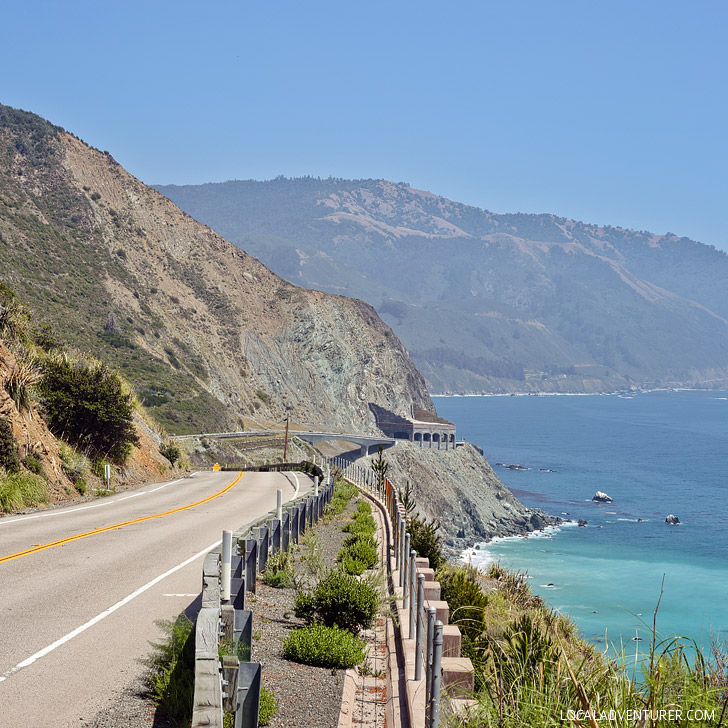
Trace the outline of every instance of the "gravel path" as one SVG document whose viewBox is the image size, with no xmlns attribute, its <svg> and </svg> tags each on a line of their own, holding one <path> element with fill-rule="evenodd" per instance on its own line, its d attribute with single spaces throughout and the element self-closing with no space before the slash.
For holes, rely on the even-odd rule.
<svg viewBox="0 0 728 728">
<path fill-rule="evenodd" d="M 281 642 L 291 628 L 303 626 L 303 622 L 293 615 L 294 589 L 273 589 L 258 581 L 256 596 L 248 595 L 247 608 L 253 610 L 253 660 L 262 662 L 262 684 L 274 692 L 279 704 L 278 711 L 269 724 L 273 728 L 291 727 L 302 728 L 336 728 L 339 719 L 345 671 L 296 664 L 283 658 Z M 320 523 L 306 533 L 314 533 L 320 547 L 324 566 L 328 568 L 334 565 L 336 555 L 347 535 L 340 530 L 355 508 L 353 500 L 343 514 Z M 296 555 L 295 571 L 305 575 L 306 569 L 301 560 L 305 546 Z"/>
</svg>

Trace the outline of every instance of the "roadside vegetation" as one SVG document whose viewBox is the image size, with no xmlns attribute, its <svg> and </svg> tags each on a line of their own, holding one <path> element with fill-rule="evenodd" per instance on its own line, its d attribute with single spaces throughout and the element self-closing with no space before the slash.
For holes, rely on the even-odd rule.
<svg viewBox="0 0 728 728">
<path fill-rule="evenodd" d="M 325 569 L 314 533 L 307 534 L 303 540 L 301 560 L 308 576 L 297 581 L 294 608 L 295 615 L 306 622 L 306 626 L 292 630 L 282 642 L 285 657 L 296 662 L 335 669 L 353 667 L 362 663 L 366 656 L 366 643 L 358 634 L 371 627 L 381 608 L 382 602 L 379 572 L 372 571 L 378 564 L 377 546 L 374 536 L 376 528 L 371 512 L 371 506 L 365 501 L 358 501 L 354 516 L 343 525 L 342 531 L 349 533 L 337 555 L 337 566 Z M 332 502 L 326 508 L 327 517 L 334 518 L 342 514 L 351 500 L 359 492 L 356 487 L 337 477 Z"/>
</svg>

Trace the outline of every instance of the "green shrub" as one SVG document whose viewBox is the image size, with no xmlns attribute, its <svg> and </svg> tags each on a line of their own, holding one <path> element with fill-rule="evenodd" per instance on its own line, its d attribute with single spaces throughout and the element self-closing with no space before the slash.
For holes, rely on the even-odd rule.
<svg viewBox="0 0 728 728">
<path fill-rule="evenodd" d="M 27 363 L 16 363 L 12 369 L 8 374 L 4 382 L 4 387 L 6 391 L 13 400 L 19 412 L 30 409 L 31 403 L 31 388 L 40 382 L 40 373 L 37 367 L 32 364 Z"/>
<path fill-rule="evenodd" d="M 450 622 L 458 625 L 464 637 L 474 640 L 485 630 L 485 610 L 488 604 L 488 597 L 482 592 L 477 570 L 472 567 L 453 567 L 445 565 L 438 572 L 437 578 L 441 586 L 441 599 L 449 603 L 450 611 Z"/>
<path fill-rule="evenodd" d="M 342 513 L 351 499 L 358 493 L 358 489 L 353 485 L 340 479 L 335 481 L 334 492 L 331 503 L 326 506 L 327 512 L 332 512 L 336 514 Z"/>
<path fill-rule="evenodd" d="M 294 598 L 294 610 L 295 616 L 307 622 L 312 622 L 314 619 L 316 611 L 313 593 L 301 591 Z"/>
<path fill-rule="evenodd" d="M 361 663 L 365 658 L 365 642 L 349 632 L 334 626 L 312 625 L 307 627 L 292 630 L 288 636 L 283 640 L 283 651 L 286 658 L 293 661 L 305 664 L 330 668 L 347 669 Z"/>
<path fill-rule="evenodd" d="M 75 480 L 74 485 L 79 494 L 84 495 L 87 488 L 87 484 L 85 478 L 82 476 L 80 476 Z"/>
<path fill-rule="evenodd" d="M 357 576 L 361 575 L 369 568 L 366 563 L 354 557 L 347 553 L 342 554 L 340 553 L 338 558 L 341 570 L 348 574 Z"/>
<path fill-rule="evenodd" d="M 75 451 L 67 443 L 61 443 L 60 455 L 61 461 L 61 466 L 63 470 L 81 494 L 85 493 L 87 483 L 86 477 L 90 470 L 90 463 L 87 457 Z"/>
<path fill-rule="evenodd" d="M 434 521 L 429 521 L 418 516 L 414 516 L 408 521 L 407 529 L 410 534 L 410 539 L 411 548 L 415 550 L 419 557 L 428 558 L 430 567 L 437 570 L 444 562 L 441 545 L 441 540 L 437 532 L 440 528 L 440 524 Z"/>
<path fill-rule="evenodd" d="M 179 446 L 173 442 L 171 442 L 160 444 L 159 451 L 173 466 L 181 457 L 181 451 Z"/>
<path fill-rule="evenodd" d="M 11 473 L 20 471 L 20 461 L 17 446 L 10 423 L 7 419 L 0 417 L 0 468 L 1 468 Z"/>
<path fill-rule="evenodd" d="M 364 536 L 372 536 L 376 531 L 376 524 L 372 516 L 368 514 L 357 513 L 353 520 L 343 526 L 342 531 L 354 534 L 360 534 Z"/>
<path fill-rule="evenodd" d="M 105 477 L 105 467 L 108 463 L 104 458 L 99 458 L 94 460 L 91 466 L 91 472 L 98 477 L 104 479 Z"/>
<path fill-rule="evenodd" d="M 269 558 L 265 569 L 261 576 L 262 579 L 265 584 L 274 588 L 293 588 L 295 585 L 295 577 L 291 561 L 291 555 L 289 551 L 278 551 Z"/>
<path fill-rule="evenodd" d="M 359 580 L 339 569 L 332 569 L 319 583 L 312 592 L 310 603 L 301 598 L 296 605 L 296 609 L 306 607 L 314 613 L 308 620 L 320 622 L 327 626 L 335 626 L 355 632 L 371 626 L 380 606 L 380 595 L 371 584 Z"/>
<path fill-rule="evenodd" d="M 42 397 L 43 410 L 50 429 L 57 437 L 63 437 L 76 447 L 94 458 L 105 457 L 121 465 L 128 457 L 134 445 L 139 443 L 133 421 L 133 402 L 131 394 L 125 390 L 122 380 L 118 375 L 99 363 L 79 362 L 75 364 L 60 356 L 46 360 L 43 364 L 43 377 L 39 386 Z"/>
<path fill-rule="evenodd" d="M 358 514 L 370 515 L 372 512 L 372 508 L 370 503 L 366 500 L 360 500 L 357 504 L 357 518 Z"/>
<path fill-rule="evenodd" d="M 32 473 L 26 471 L 20 472 L 8 472 L 0 469 L 0 512 L 12 512 L 20 510 L 26 507 L 40 505 L 49 501 L 49 488 L 46 480 Z"/>
<path fill-rule="evenodd" d="M 147 679 L 150 695 L 162 714 L 175 726 L 189 725 L 192 715 L 194 688 L 194 624 L 183 614 L 174 621 L 157 622 L 158 626 L 167 634 L 166 639 L 158 643 L 153 643 L 154 654 L 145 662 L 150 669 Z"/>
<path fill-rule="evenodd" d="M 376 541 L 370 536 L 363 536 L 358 534 L 354 534 L 347 537 L 337 556 L 337 561 L 340 561 L 347 556 L 352 559 L 359 561 L 365 564 L 367 568 L 373 568 L 377 563 L 378 557 Z"/>
<path fill-rule="evenodd" d="M 259 718 L 258 723 L 259 726 L 267 726 L 278 709 L 278 702 L 272 690 L 270 690 L 264 686 L 261 686 L 260 693 Z"/>
<path fill-rule="evenodd" d="M 43 474 L 43 469 L 42 464 L 34 455 L 28 454 L 23 458 L 22 462 L 25 467 L 34 474 L 42 476 Z"/>
</svg>

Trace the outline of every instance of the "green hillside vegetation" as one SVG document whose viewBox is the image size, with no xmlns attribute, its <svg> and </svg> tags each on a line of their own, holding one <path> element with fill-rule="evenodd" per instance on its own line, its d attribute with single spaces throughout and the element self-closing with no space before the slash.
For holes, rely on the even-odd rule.
<svg viewBox="0 0 728 728">
<path fill-rule="evenodd" d="M 294 283 L 362 298 L 372 304 L 397 333 L 434 390 L 477 391 L 590 391 L 642 386 L 690 384 L 721 385 L 728 375 L 728 304 L 723 293 L 728 279 L 728 256 L 714 248 L 677 236 L 590 225 L 550 215 L 496 214 L 381 180 L 299 179 L 278 178 L 267 182 L 239 181 L 192 186 L 161 186 L 157 188 L 197 219 L 208 224 Z"/>
</svg>

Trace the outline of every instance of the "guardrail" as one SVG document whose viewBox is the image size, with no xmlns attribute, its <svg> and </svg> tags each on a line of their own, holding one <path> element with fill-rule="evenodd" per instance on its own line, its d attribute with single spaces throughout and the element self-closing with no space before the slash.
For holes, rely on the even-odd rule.
<svg viewBox="0 0 728 728">
<path fill-rule="evenodd" d="M 404 725 L 397 713 L 406 709 L 410 728 L 439 728 L 443 705 L 442 696 L 447 693 L 447 709 L 452 712 L 463 710 L 471 701 L 466 698 L 474 693 L 474 672 L 471 660 L 461 656 L 462 639 L 458 626 L 449 625 L 449 605 L 441 599 L 440 586 L 426 558 L 419 558 L 416 551 L 412 549 L 405 508 L 399 501 L 397 490 L 388 479 L 381 480 L 375 472 L 343 458 L 326 459 L 330 466 L 339 468 L 348 480 L 362 489 L 380 508 L 387 519 L 387 536 L 391 537 L 393 548 L 388 566 L 390 593 L 397 608 L 399 625 L 392 625 L 395 640 L 399 641 L 399 650 L 390 649 L 390 697 L 388 701 L 389 725 Z M 404 680 L 398 684 L 400 675 Z"/>
<path fill-rule="evenodd" d="M 202 602 L 196 625 L 194 698 L 192 728 L 223 728 L 224 711 L 234 713 L 234 728 L 257 728 L 261 680 L 261 663 L 250 661 L 252 649 L 252 612 L 245 609 L 245 590 L 255 593 L 257 573 L 264 570 L 269 556 L 280 550 L 288 550 L 306 530 L 321 518 L 325 504 L 330 503 L 333 495 L 333 480 L 329 467 L 315 462 L 303 461 L 295 464 L 278 464 L 289 469 L 302 469 L 314 476 L 314 494 L 305 494 L 282 506 L 282 491 L 278 490 L 277 509 L 244 525 L 234 532 L 224 530 L 221 546 L 208 553 L 203 563 Z M 254 469 L 281 469 L 272 465 Z M 221 655 L 225 650 L 233 653 Z"/>
</svg>

